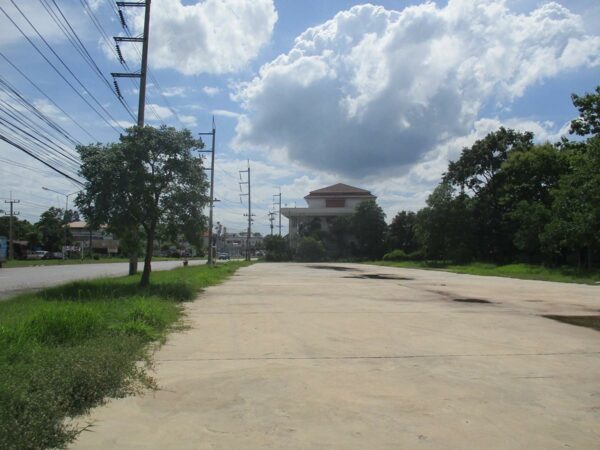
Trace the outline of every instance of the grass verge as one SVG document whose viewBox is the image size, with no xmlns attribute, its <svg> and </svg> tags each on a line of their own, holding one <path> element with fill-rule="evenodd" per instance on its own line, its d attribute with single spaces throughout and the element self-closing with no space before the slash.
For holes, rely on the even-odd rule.
<svg viewBox="0 0 600 450">
<path fill-rule="evenodd" d="M 600 270 L 594 270 L 590 271 L 584 270 L 580 270 L 570 267 L 550 268 L 537 265 L 519 264 L 498 265 L 486 263 L 474 263 L 461 265 L 444 262 L 434 261 L 401 261 L 397 262 L 387 261 L 375 261 L 368 264 L 396 267 L 439 270 L 443 270 L 456 273 L 489 276 L 494 276 L 535 280 L 590 284 L 594 284 L 600 282 Z"/>
<path fill-rule="evenodd" d="M 125 263 L 129 261 L 129 258 L 113 257 L 106 257 L 108 258 L 93 259 L 89 258 L 79 259 L 68 259 L 64 260 L 60 259 L 38 260 L 15 260 L 7 261 L 2 264 L 2 268 L 14 268 L 38 266 L 72 265 L 89 264 L 120 263 Z M 158 257 L 153 257 L 153 261 L 178 261 L 183 260 L 180 258 Z M 204 259 L 202 258 L 188 258 L 189 260 L 200 259 Z M 142 258 L 139 262 L 143 262 Z"/>
<path fill-rule="evenodd" d="M 178 324 L 182 313 L 181 302 L 192 300 L 201 288 L 219 283 L 248 262 L 231 262 L 213 267 L 197 266 L 152 273 L 152 285 L 146 288 L 138 287 L 139 276 L 76 282 L 30 294 L 24 294 L 0 303 L 0 449 L 42 448 L 62 448 L 81 431 L 70 425 L 68 419 L 86 412 L 109 397 L 121 397 L 154 387 L 153 380 L 145 373 L 153 343 L 162 342 L 168 332 Z"/>
</svg>

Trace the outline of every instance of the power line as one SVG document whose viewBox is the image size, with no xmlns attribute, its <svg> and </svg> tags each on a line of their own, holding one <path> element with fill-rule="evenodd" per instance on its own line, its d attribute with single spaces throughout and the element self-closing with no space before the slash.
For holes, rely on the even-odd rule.
<svg viewBox="0 0 600 450">
<path fill-rule="evenodd" d="M 13 140 L 2 134 L 0 134 L 0 140 L 4 141 L 27 154 L 40 162 L 56 172 L 71 180 L 79 185 L 83 186 L 82 182 L 69 175 L 45 161 L 23 146 L 19 144 Z"/>
<path fill-rule="evenodd" d="M 54 0 L 51 0 L 59 14 L 60 18 L 56 13 L 51 6 L 46 0 L 39 0 L 42 5 L 46 10 L 59 28 L 67 38 L 67 39 L 76 50 L 91 69 L 105 85 L 112 94 L 116 95 L 109 81 L 105 76 L 103 71 L 98 66 L 96 62 L 73 28 L 61 9 Z M 135 120 L 135 118 L 129 107 L 125 101 L 119 98 L 120 102 L 132 119 Z"/>
<path fill-rule="evenodd" d="M 39 54 L 69 86 L 105 123 L 114 130 L 119 133 L 122 131 L 117 128 L 90 103 L 73 85 L 47 57 L 17 24 L 4 9 L 1 5 L 0 10 L 17 29 L 21 34 Z M 113 120 L 113 124 L 118 122 L 106 110 L 83 84 L 78 79 L 52 48 L 16 5 L 15 6 L 38 35 L 67 69 L 72 76 L 90 97 L 106 112 L 108 117 Z M 14 4 L 13 0 L 10 1 L 15 5 Z"/>
<path fill-rule="evenodd" d="M 7 56 L 0 52 L 0 56 L 15 70 L 24 78 L 41 94 L 49 101 L 60 111 L 72 122 L 89 137 L 95 141 L 99 140 L 96 138 L 85 129 L 81 125 L 78 121 L 77 121 L 63 109 L 50 97 L 34 82 L 22 71 L 11 61 L 9 60 Z"/>
</svg>

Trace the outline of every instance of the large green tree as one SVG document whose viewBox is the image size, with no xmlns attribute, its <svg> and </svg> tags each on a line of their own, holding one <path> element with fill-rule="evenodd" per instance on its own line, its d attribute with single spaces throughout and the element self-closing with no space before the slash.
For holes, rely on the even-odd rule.
<svg viewBox="0 0 600 450">
<path fill-rule="evenodd" d="M 417 220 L 416 213 L 408 211 L 401 211 L 393 218 L 389 228 L 389 244 L 394 249 L 400 249 L 407 253 L 414 252 L 418 247 L 418 243 L 415 231 Z"/>
<path fill-rule="evenodd" d="M 527 132 L 520 132 L 502 127 L 495 132 L 490 133 L 482 139 L 476 141 L 471 147 L 463 149 L 460 158 L 456 161 L 450 163 L 443 180 L 459 190 L 460 195 L 466 195 L 473 199 L 472 205 L 477 237 L 477 255 L 481 258 L 487 260 L 503 260 L 510 259 L 514 250 L 510 233 L 505 217 L 506 211 L 501 202 L 501 190 L 504 180 L 502 166 L 507 160 L 510 153 L 527 151 L 533 147 L 533 133 Z"/>
<path fill-rule="evenodd" d="M 39 237 L 39 241 L 45 250 L 54 252 L 61 250 L 62 246 L 67 244 L 67 242 L 71 235 L 69 230 L 65 228 L 65 217 L 64 210 L 59 208 L 51 207 L 42 213 L 39 220 L 35 225 L 35 229 L 37 230 Z M 64 240 L 66 236 L 67 241 Z"/>
<path fill-rule="evenodd" d="M 84 216 L 92 226 L 107 225 L 118 234 L 135 235 L 140 228 L 146 238 L 144 268 L 140 282 L 142 286 L 149 284 L 154 241 L 159 224 L 164 224 L 171 230 L 175 229 L 186 235 L 191 242 L 198 242 L 205 225 L 202 209 L 207 202 L 207 183 L 201 160 L 193 152 L 204 147 L 202 141 L 194 138 L 189 131 L 163 126 L 156 128 L 148 126 L 142 128 L 132 127 L 120 136 L 119 142 L 106 145 L 99 144 L 77 147 L 82 160 L 81 174 L 85 180 L 85 190 L 78 195 L 76 203 Z"/>
<path fill-rule="evenodd" d="M 352 228 L 353 234 L 356 239 L 356 248 L 357 256 L 372 259 L 378 259 L 382 257 L 385 249 L 384 245 L 386 236 L 387 226 L 385 219 L 385 214 L 379 205 L 373 200 L 361 202 L 356 208 L 352 220 Z"/>
</svg>

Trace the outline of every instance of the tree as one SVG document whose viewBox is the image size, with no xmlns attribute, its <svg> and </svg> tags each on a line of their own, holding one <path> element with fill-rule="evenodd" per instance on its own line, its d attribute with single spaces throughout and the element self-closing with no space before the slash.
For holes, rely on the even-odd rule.
<svg viewBox="0 0 600 450">
<path fill-rule="evenodd" d="M 414 252 L 418 247 L 418 242 L 415 233 L 415 228 L 417 221 L 416 213 L 412 212 L 402 211 L 397 213 L 389 227 L 389 242 L 393 249 L 400 249 L 407 253 Z"/>
<path fill-rule="evenodd" d="M 65 211 L 59 208 L 51 207 L 40 215 L 40 220 L 34 225 L 39 234 L 39 240 L 42 246 L 45 250 L 53 252 L 60 251 L 63 245 L 66 245 L 65 238 L 65 234 L 67 235 L 67 240 L 70 236 L 70 232 L 65 233 L 64 212 Z"/>
<path fill-rule="evenodd" d="M 95 227 L 105 224 L 118 234 L 136 233 L 141 228 L 146 238 L 144 267 L 140 283 L 144 287 L 149 284 L 154 241 L 159 224 L 166 224 L 170 227 L 178 229 L 193 241 L 199 240 L 205 223 L 202 209 L 207 202 L 207 183 L 200 158 L 191 153 L 204 147 L 202 141 L 193 138 L 188 129 L 179 131 L 171 127 L 163 126 L 156 128 L 147 126 L 129 128 L 120 138 L 118 144 L 79 146 L 78 151 L 82 160 L 81 175 L 86 179 L 85 188 L 77 197 L 76 203 L 87 221 Z"/>
<path fill-rule="evenodd" d="M 475 229 L 473 205 L 474 201 L 463 193 L 456 195 L 455 188 L 447 182 L 441 182 L 427 199 L 427 206 L 417 213 L 417 223 L 415 227 L 415 232 L 422 245 L 425 256 L 430 259 L 452 260 L 459 262 L 469 261 L 475 255 L 475 239 L 476 233 Z"/>
<path fill-rule="evenodd" d="M 291 258 L 291 256 L 287 240 L 284 237 L 276 235 L 272 235 L 264 237 L 264 246 L 266 253 L 266 257 L 265 257 L 267 261 L 289 261 Z"/>
<path fill-rule="evenodd" d="M 387 227 L 385 220 L 385 214 L 375 201 L 370 200 L 362 202 L 357 206 L 352 219 L 352 230 L 357 242 L 356 250 L 357 256 L 364 257 L 371 259 L 379 259 L 383 256 Z"/>
<path fill-rule="evenodd" d="M 590 93 L 580 96 L 573 93 L 571 97 L 574 105 L 580 112 L 580 117 L 571 122 L 570 133 L 585 136 L 591 134 L 596 135 L 600 134 L 600 86 L 597 86 L 595 90 L 596 94 Z"/>
<path fill-rule="evenodd" d="M 300 240 L 296 248 L 295 259 L 302 262 L 315 262 L 323 260 L 325 257 L 325 249 L 322 243 L 316 239 L 312 237 L 304 237 L 300 239 Z"/>
<path fill-rule="evenodd" d="M 32 224 L 26 220 L 20 220 L 16 217 L 13 217 L 13 234 L 14 240 L 23 240 L 27 239 L 27 235 L 32 232 L 34 228 Z M 10 217 L 6 215 L 2 215 L 0 218 L 0 236 L 9 236 L 10 221 Z"/>
<path fill-rule="evenodd" d="M 460 158 L 455 162 L 450 162 L 448 169 L 442 180 L 461 190 L 459 195 L 466 195 L 475 200 L 471 203 L 474 211 L 473 218 L 476 222 L 478 241 L 478 254 L 482 259 L 501 260 L 511 258 L 514 251 L 509 228 L 505 220 L 505 211 L 500 201 L 501 189 L 504 179 L 501 169 L 511 153 L 528 151 L 533 145 L 533 133 L 527 132 L 523 133 L 501 127 L 498 131 L 489 134 L 482 139 L 477 141 L 469 148 L 463 149 Z"/>
<path fill-rule="evenodd" d="M 573 153 L 569 157 L 571 171 L 561 177 L 558 187 L 553 190 L 554 199 L 551 210 L 551 219 L 545 228 L 541 238 L 543 245 L 547 252 L 558 254 L 565 250 L 578 252 L 580 265 L 584 252 L 588 268 L 592 268 L 594 251 L 600 250 L 600 170 L 600 135 L 588 140 L 585 150 Z"/>
<path fill-rule="evenodd" d="M 529 262 L 533 262 L 541 257 L 541 244 L 540 237 L 549 219 L 553 198 L 551 192 L 558 186 L 560 178 L 569 170 L 567 158 L 567 151 L 547 143 L 540 145 L 536 145 L 526 151 L 512 152 L 508 156 L 507 161 L 502 165 L 503 183 L 500 189 L 500 201 L 505 212 L 505 219 L 512 227 L 513 242 L 516 248 L 527 255 Z"/>
</svg>

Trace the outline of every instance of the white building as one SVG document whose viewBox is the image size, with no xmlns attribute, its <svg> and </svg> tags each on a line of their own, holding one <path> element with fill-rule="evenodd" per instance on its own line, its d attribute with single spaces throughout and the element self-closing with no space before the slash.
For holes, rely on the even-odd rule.
<svg viewBox="0 0 600 450">
<path fill-rule="evenodd" d="M 376 199 L 376 197 L 369 191 L 340 183 L 313 191 L 304 197 L 309 207 L 293 208 L 281 208 L 282 214 L 289 219 L 289 238 L 293 241 L 298 235 L 303 226 L 318 224 L 321 230 L 328 231 L 331 223 L 336 217 L 345 216 L 351 216 L 354 212 L 356 207 L 362 202 Z"/>
</svg>

